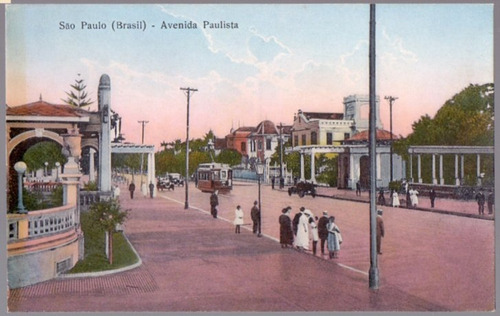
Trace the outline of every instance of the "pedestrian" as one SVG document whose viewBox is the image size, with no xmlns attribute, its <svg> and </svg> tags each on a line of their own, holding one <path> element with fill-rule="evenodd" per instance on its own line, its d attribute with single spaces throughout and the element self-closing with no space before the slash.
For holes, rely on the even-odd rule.
<svg viewBox="0 0 500 316">
<path fill-rule="evenodd" d="M 243 219 L 244 214 L 242 209 L 240 205 L 239 204 L 236 208 L 235 213 L 235 217 L 233 223 L 235 226 L 235 232 L 236 234 L 240 234 L 241 224 L 242 226 L 244 222 Z"/>
<path fill-rule="evenodd" d="M 271 182 L 272 186 L 272 190 L 276 189 L 275 188 L 275 176 L 273 176 Z"/>
<path fill-rule="evenodd" d="M 356 196 L 361 196 L 361 186 L 359 181 L 357 181 L 356 184 Z"/>
<path fill-rule="evenodd" d="M 213 218 L 217 218 L 217 211 L 218 213 L 217 206 L 219 205 L 218 198 L 218 191 L 216 190 L 211 194 L 210 198 L 211 216 L 212 214 Z"/>
<path fill-rule="evenodd" d="M 484 213 L 485 196 L 482 189 L 482 187 L 476 195 L 475 198 L 477 202 L 478 206 L 478 211 L 480 215 L 484 214 Z"/>
<path fill-rule="evenodd" d="M 279 183 L 281 184 L 279 186 L 281 190 L 282 189 L 284 188 L 284 178 L 282 177 L 280 177 Z"/>
<path fill-rule="evenodd" d="M 292 222 L 289 216 L 291 209 L 291 207 L 287 207 L 282 210 L 282 213 L 279 218 L 280 230 L 280 243 L 282 248 L 288 248 L 289 246 L 293 247 L 294 236 L 293 233 L 292 226 Z"/>
<path fill-rule="evenodd" d="M 155 185 L 154 185 L 152 181 L 151 181 L 149 185 L 150 197 L 151 198 L 153 198 Z"/>
<path fill-rule="evenodd" d="M 409 192 L 410 194 L 411 205 L 414 209 L 415 208 L 418 206 L 418 196 L 419 192 L 415 189 L 414 188 L 410 188 Z"/>
<path fill-rule="evenodd" d="M 435 188 L 431 188 L 430 193 L 429 191 L 429 196 L 431 204 L 431 208 L 434 208 L 435 205 L 436 193 L 434 189 Z"/>
<path fill-rule="evenodd" d="M 310 227 L 310 229 L 312 237 L 312 241 L 313 255 L 316 255 L 317 243 L 319 239 L 318 229 L 317 222 L 318 218 L 317 216 L 313 217 L 312 215 L 307 214 Z"/>
<path fill-rule="evenodd" d="M 399 207 L 400 205 L 399 196 L 396 190 L 392 189 L 391 191 L 392 205 L 394 207 Z"/>
<path fill-rule="evenodd" d="M 328 233 L 327 226 L 329 220 L 327 211 L 323 211 L 322 216 L 318 221 L 317 225 L 318 227 L 318 235 L 321 241 L 320 246 L 322 256 L 326 252 L 324 251 L 326 242 L 328 237 Z"/>
<path fill-rule="evenodd" d="M 489 214 L 493 214 L 494 196 L 494 190 L 490 189 L 489 192 L 487 200 L 488 212 Z"/>
<path fill-rule="evenodd" d="M 257 205 L 258 205 L 258 201 L 254 201 L 254 204 L 252 208 L 251 209 L 251 217 L 253 224 L 253 233 L 255 234 L 259 232 L 259 229 L 260 211 Z"/>
<path fill-rule="evenodd" d="M 410 190 L 406 190 L 406 207 L 409 208 L 411 207 L 411 199 Z"/>
<path fill-rule="evenodd" d="M 114 198 L 118 199 L 120 195 L 121 192 L 120 189 L 118 185 L 115 185 L 114 188 L 113 192 Z"/>
<path fill-rule="evenodd" d="M 295 214 L 295 215 L 293 219 L 292 224 L 294 236 L 297 236 L 298 226 L 300 218 L 303 213 L 302 212 L 306 209 L 303 207 L 301 207 L 299 212 Z"/>
<path fill-rule="evenodd" d="M 338 258 L 338 253 L 340 250 L 341 238 L 340 230 L 336 224 L 335 223 L 335 217 L 330 215 L 329 220 L 327 227 L 328 233 L 328 243 L 329 257 L 330 259 L 334 258 Z"/>
<path fill-rule="evenodd" d="M 295 241 L 295 245 L 298 250 L 308 250 L 309 248 L 309 231 L 308 216 L 304 214 L 305 210 L 306 209 L 302 207 L 301 210 L 302 215 L 299 218 L 299 222 L 297 228 L 297 237 Z"/>
<path fill-rule="evenodd" d="M 384 190 L 381 188 L 379 191 L 378 200 L 378 204 L 381 205 L 385 205 L 386 203 L 385 197 L 384 194 Z"/>
<path fill-rule="evenodd" d="M 381 249 L 381 245 L 382 237 L 384 237 L 385 230 L 384 229 L 384 224 L 382 216 L 383 212 L 383 210 L 379 209 L 377 210 L 376 225 L 376 236 L 377 248 L 377 252 L 378 254 L 382 254 Z"/>
<path fill-rule="evenodd" d="M 131 182 L 129 186 L 130 196 L 131 199 L 135 198 L 134 197 L 135 186 L 134 182 Z"/>
</svg>

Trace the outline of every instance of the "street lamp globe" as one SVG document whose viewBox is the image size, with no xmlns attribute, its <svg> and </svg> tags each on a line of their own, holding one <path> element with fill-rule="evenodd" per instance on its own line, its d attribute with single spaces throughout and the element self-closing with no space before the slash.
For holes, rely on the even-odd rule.
<svg viewBox="0 0 500 316">
<path fill-rule="evenodd" d="M 18 208 L 18 213 L 24 214 L 27 213 L 26 209 L 24 208 L 23 201 L 23 175 L 24 173 L 27 169 L 27 164 L 22 161 L 18 161 L 14 166 L 15 171 L 18 173 L 18 205 L 17 210 Z"/>
<path fill-rule="evenodd" d="M 56 182 L 60 181 L 59 180 L 59 169 L 61 165 L 59 161 L 58 160 L 55 164 L 56 168 Z"/>
</svg>

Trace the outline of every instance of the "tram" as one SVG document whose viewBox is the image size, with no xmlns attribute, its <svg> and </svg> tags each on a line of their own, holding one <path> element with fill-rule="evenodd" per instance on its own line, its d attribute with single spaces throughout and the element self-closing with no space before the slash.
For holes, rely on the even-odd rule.
<svg viewBox="0 0 500 316">
<path fill-rule="evenodd" d="M 219 191 L 219 193 L 229 193 L 232 188 L 232 169 L 226 164 L 217 163 L 211 162 L 213 163 L 204 163 L 199 165 L 196 172 L 196 187 L 203 192 L 210 192 Z"/>
</svg>

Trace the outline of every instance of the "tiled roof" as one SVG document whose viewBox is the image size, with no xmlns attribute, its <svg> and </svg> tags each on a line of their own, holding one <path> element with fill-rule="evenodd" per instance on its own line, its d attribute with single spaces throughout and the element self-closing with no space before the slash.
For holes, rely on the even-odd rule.
<svg viewBox="0 0 500 316">
<path fill-rule="evenodd" d="M 369 136 L 369 132 L 368 130 L 364 130 L 354 135 L 348 139 L 344 140 L 347 142 L 352 141 L 368 141 Z M 391 138 L 391 133 L 388 131 L 380 129 L 376 129 L 376 139 L 379 140 L 390 140 Z M 395 140 L 400 138 L 394 135 L 394 133 L 392 139 Z"/>
<path fill-rule="evenodd" d="M 318 112 L 303 112 L 303 115 L 308 119 L 322 119 L 337 120 L 341 120 L 344 118 L 344 114 L 342 113 L 336 113 Z"/>
<path fill-rule="evenodd" d="M 260 122 L 256 129 L 255 134 L 279 134 L 279 132 L 276 127 L 274 123 L 268 120 L 267 120 Z"/>
<path fill-rule="evenodd" d="M 87 111 L 68 105 L 57 104 L 53 104 L 43 101 L 35 102 L 19 106 L 11 107 L 6 108 L 6 116 L 36 116 L 59 117 L 79 117 L 86 116 L 85 113 Z"/>
</svg>

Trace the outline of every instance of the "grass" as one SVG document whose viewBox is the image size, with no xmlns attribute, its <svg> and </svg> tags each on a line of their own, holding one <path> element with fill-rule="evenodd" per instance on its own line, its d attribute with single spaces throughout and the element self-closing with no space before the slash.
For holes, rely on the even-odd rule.
<svg viewBox="0 0 500 316">
<path fill-rule="evenodd" d="M 122 232 L 115 232 L 113 235 L 113 263 L 111 266 L 105 254 L 105 234 L 103 230 L 99 230 L 96 226 L 92 224 L 89 218 L 88 212 L 82 213 L 80 218 L 85 240 L 84 245 L 84 259 L 79 261 L 68 273 L 82 273 L 103 271 L 117 269 L 131 265 L 138 262 L 139 258 L 135 254 Z"/>
</svg>

